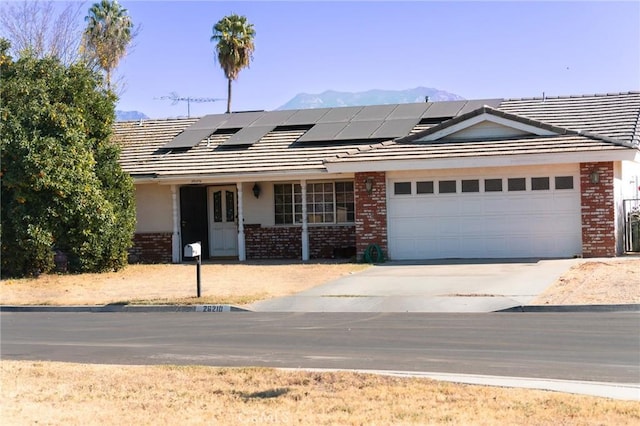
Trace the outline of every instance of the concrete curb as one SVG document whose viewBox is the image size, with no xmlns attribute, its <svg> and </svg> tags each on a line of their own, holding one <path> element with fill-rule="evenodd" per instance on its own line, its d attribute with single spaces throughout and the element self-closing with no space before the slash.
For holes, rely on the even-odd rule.
<svg viewBox="0 0 640 426">
<path fill-rule="evenodd" d="M 539 313 L 552 312 L 560 313 L 565 312 L 640 312 L 640 304 L 616 304 L 614 305 L 541 305 L 515 306 L 510 308 L 494 311 L 498 313 L 507 312 Z"/>
<path fill-rule="evenodd" d="M 285 371 L 315 371 L 319 372 L 342 371 L 349 371 L 367 374 L 374 374 L 398 377 L 424 378 L 441 381 L 466 384 L 501 387 L 533 389 L 616 399 L 621 400 L 640 401 L 640 384 L 580 381 L 544 378 L 517 377 L 464 374 L 429 372 L 357 369 L 353 370 L 343 369 L 297 368 L 280 368 Z"/>
<path fill-rule="evenodd" d="M 0 312 L 19 312 L 84 313 L 108 313 L 123 312 L 130 313 L 175 312 L 194 312 L 213 313 L 236 312 L 255 312 L 249 309 L 226 304 L 210 305 L 140 305 L 111 304 L 102 306 L 59 306 L 39 305 L 21 306 L 17 305 L 9 306 L 0 306 Z M 546 305 L 516 306 L 495 311 L 493 313 L 552 313 L 585 312 L 640 312 L 640 304 L 618 304 L 616 305 Z"/>
<path fill-rule="evenodd" d="M 39 312 L 62 313 L 74 312 L 75 313 L 111 313 L 115 312 L 138 313 L 167 312 L 196 312 L 213 313 L 236 312 L 249 312 L 246 309 L 226 304 L 214 305 L 136 305 L 114 304 L 113 305 L 95 306 L 46 306 L 42 305 L 32 306 L 0 306 L 0 312 Z"/>
</svg>

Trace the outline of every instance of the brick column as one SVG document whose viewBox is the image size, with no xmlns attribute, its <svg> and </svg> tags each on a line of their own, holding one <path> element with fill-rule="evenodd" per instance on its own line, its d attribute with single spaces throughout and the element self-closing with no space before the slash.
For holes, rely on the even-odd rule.
<svg viewBox="0 0 640 426">
<path fill-rule="evenodd" d="M 361 259 L 368 245 L 374 243 L 379 245 L 386 258 L 388 250 L 387 242 L 387 218 L 386 195 L 386 176 L 384 172 L 366 172 L 355 174 L 355 214 L 356 236 L 356 247 L 358 259 Z M 366 192 L 366 179 L 371 179 L 373 184 L 371 193 Z"/>
<path fill-rule="evenodd" d="M 612 257 L 616 255 L 615 214 L 614 193 L 614 166 L 612 162 L 580 163 L 581 206 L 582 226 L 582 251 L 583 257 Z M 599 183 L 591 183 L 591 175 L 594 171 L 599 174 Z"/>
</svg>

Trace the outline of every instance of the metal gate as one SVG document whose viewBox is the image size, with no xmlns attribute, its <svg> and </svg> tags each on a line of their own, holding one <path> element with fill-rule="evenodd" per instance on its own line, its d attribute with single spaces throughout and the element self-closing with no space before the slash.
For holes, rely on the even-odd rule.
<svg viewBox="0 0 640 426">
<path fill-rule="evenodd" d="M 625 220 L 624 235 L 625 252 L 640 252 L 640 199 L 627 199 L 623 201 L 624 203 L 624 216 Z"/>
</svg>

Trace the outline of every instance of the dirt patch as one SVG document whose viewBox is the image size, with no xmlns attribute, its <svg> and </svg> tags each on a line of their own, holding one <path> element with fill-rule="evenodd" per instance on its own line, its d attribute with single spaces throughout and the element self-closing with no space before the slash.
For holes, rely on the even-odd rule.
<svg viewBox="0 0 640 426">
<path fill-rule="evenodd" d="M 620 259 L 584 261 L 574 266 L 549 287 L 533 301 L 531 305 L 572 305 L 595 304 L 640 304 L 640 258 L 620 258 Z"/>
<path fill-rule="evenodd" d="M 634 401 L 618 401 L 602 398 L 542 391 L 441 383 L 426 379 L 399 378 L 346 372 L 294 372 L 263 368 L 223 368 L 192 366 L 124 366 L 15 361 L 1 361 L 0 409 L 4 424 L 19 425 L 43 424 L 96 425 L 120 423 L 133 424 L 213 424 L 230 425 L 253 424 L 347 425 L 378 424 L 471 424 L 475 425 L 514 424 L 526 425 L 587 424 L 637 425 L 640 421 L 640 405 Z"/>
</svg>

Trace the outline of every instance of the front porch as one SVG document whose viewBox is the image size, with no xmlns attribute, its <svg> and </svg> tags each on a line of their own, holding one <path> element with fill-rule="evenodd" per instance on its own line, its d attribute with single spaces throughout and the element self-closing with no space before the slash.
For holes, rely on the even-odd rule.
<svg viewBox="0 0 640 426">
<path fill-rule="evenodd" d="M 336 180 L 314 180 L 220 183 L 161 184 L 137 185 L 137 203 L 147 208 L 139 210 L 139 227 L 134 238 L 134 245 L 130 252 L 131 263 L 179 263 L 184 260 L 183 247 L 188 243 L 201 242 L 203 259 L 268 260 L 296 260 L 352 258 L 356 256 L 356 231 L 353 180 L 343 179 Z"/>
</svg>

